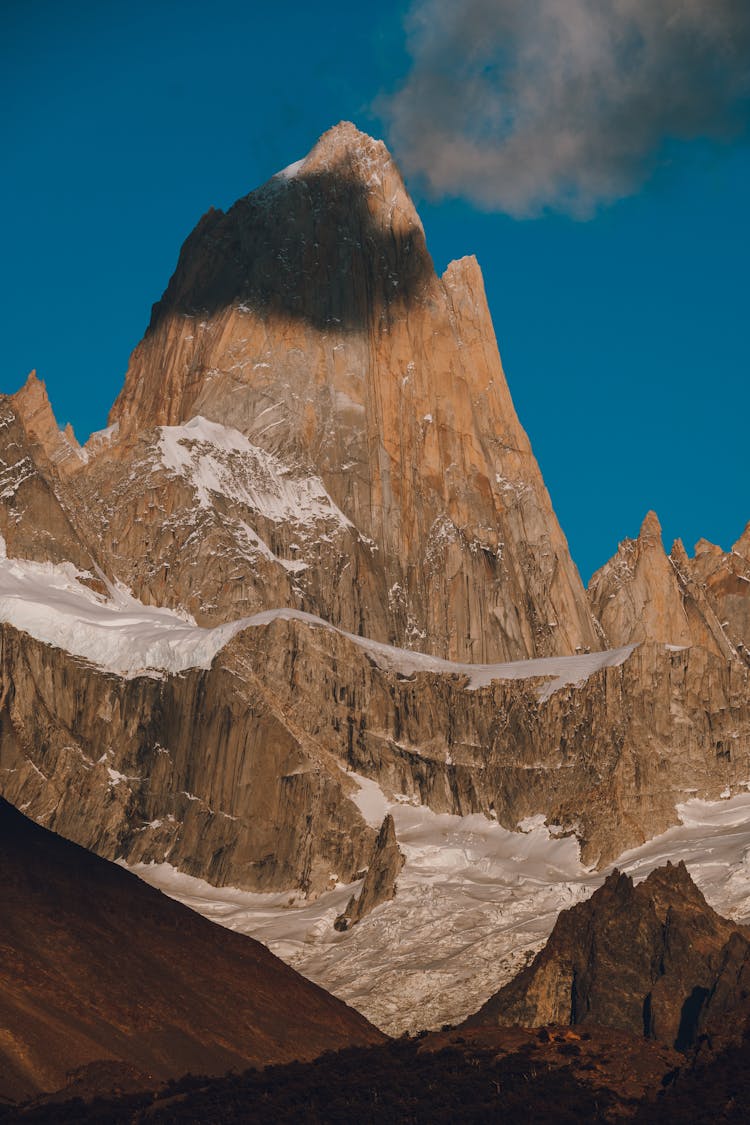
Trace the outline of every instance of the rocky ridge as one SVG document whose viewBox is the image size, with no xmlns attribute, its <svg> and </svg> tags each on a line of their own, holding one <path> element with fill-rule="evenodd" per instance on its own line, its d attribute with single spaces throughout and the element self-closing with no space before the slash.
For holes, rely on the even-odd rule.
<svg viewBox="0 0 750 1125">
<path fill-rule="evenodd" d="M 666 864 L 636 886 L 630 877 L 615 870 L 589 900 L 561 913 L 545 948 L 517 977 L 487 1001 L 466 1026 L 499 1025 L 532 1027 L 551 1023 L 582 1027 L 611 1027 L 656 1040 L 684 1051 L 694 1046 L 702 1035 L 724 1030 L 743 1010 L 747 1016 L 747 993 L 740 982 L 746 981 L 750 959 L 750 929 L 724 919 L 709 907 L 682 863 Z M 741 1039 L 743 1024 L 739 1020 L 733 1030 Z"/>
</svg>

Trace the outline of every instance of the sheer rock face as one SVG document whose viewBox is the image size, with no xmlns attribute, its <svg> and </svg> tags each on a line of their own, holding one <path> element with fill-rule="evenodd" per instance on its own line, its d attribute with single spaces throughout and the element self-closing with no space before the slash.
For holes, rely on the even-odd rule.
<svg viewBox="0 0 750 1125">
<path fill-rule="evenodd" d="M 393 818 L 389 813 L 384 819 L 376 841 L 372 859 L 365 876 L 362 888 L 358 896 L 353 895 L 349 902 L 345 911 L 335 919 L 334 925 L 337 930 L 344 931 L 357 923 L 376 907 L 395 898 L 398 877 L 405 862 L 405 858 L 397 843 Z"/>
<path fill-rule="evenodd" d="M 42 824 L 108 858 L 124 857 L 132 862 L 169 861 L 186 872 L 219 885 L 229 884 L 260 890 L 296 888 L 312 893 L 331 886 L 339 869 L 350 874 L 368 862 L 375 836 L 347 796 L 356 789 L 336 759 L 277 705 L 270 668 L 264 685 L 243 657 L 241 645 L 229 646 L 208 672 L 194 671 L 175 677 L 120 679 L 4 625 L 2 629 L 2 699 L 0 751 L 0 791 Z"/>
<path fill-rule="evenodd" d="M 707 597 L 726 633 L 746 659 L 750 659 L 750 523 L 729 553 L 703 539 L 698 542 L 693 559 L 685 559 L 684 568 L 694 581 L 705 589 Z"/>
<path fill-rule="evenodd" d="M 42 823 L 109 858 L 169 863 L 211 882 L 261 890 L 300 889 L 313 896 L 338 882 L 352 882 L 371 860 L 376 837 L 353 800 L 359 786 L 348 770 L 376 780 L 387 795 L 402 794 L 441 813 L 485 813 L 512 830 L 521 819 L 541 813 L 581 839 L 583 861 L 601 864 L 677 822 L 676 803 L 697 795 L 716 800 L 726 788 L 740 788 L 750 772 L 750 695 L 747 669 L 698 648 L 674 652 L 655 645 L 641 645 L 625 660 L 547 695 L 545 679 L 502 680 L 472 689 L 462 668 L 398 670 L 380 650 L 322 624 L 279 619 L 241 631 L 216 657 L 211 668 L 172 676 L 120 679 L 3 625 L 0 673 L 0 793 Z"/>
<path fill-rule="evenodd" d="M 425 247 L 423 228 L 385 146 L 344 123 L 324 135 L 306 159 L 223 212 L 209 211 L 183 247 L 178 267 L 133 358 L 110 420 L 119 430 L 106 458 L 125 461 L 124 476 L 132 476 L 133 448 L 155 425 L 182 426 L 198 415 L 241 431 L 262 459 L 274 458 L 289 481 L 315 478 L 346 519 L 347 533 L 328 556 L 353 558 L 349 573 L 274 587 L 274 597 L 374 638 L 453 658 L 488 661 L 600 648 L 598 633 L 525 434 L 516 417 L 499 357 L 477 262 L 471 257 L 451 264 L 440 279 Z M 236 607 L 214 590 L 204 597 L 206 615 L 222 617 Z M 158 482 L 153 482 L 152 511 L 176 506 Z M 280 529 L 270 553 L 290 547 Z M 253 586 L 252 570 L 245 558 L 242 580 Z M 87 474 L 103 494 L 96 468 Z M 184 583 L 170 584 L 188 602 Z M 124 551 L 130 561 L 136 554 L 134 542 Z M 262 539 L 269 530 L 249 522 Z"/>
<path fill-rule="evenodd" d="M 719 979 L 728 984 L 750 950 L 749 931 L 721 917 L 709 907 L 682 864 L 666 864 L 636 887 L 628 876 L 615 871 L 589 900 L 561 913 L 546 946 L 526 969 L 492 998 L 468 1022 L 469 1026 L 488 1024 L 535 1026 L 550 1023 L 612 1027 L 644 1035 L 683 1050 L 692 1044 L 709 1019 L 725 1016 L 735 1006 L 736 992 L 723 984 L 719 995 L 714 990 Z"/>
<path fill-rule="evenodd" d="M 663 550 L 661 527 L 655 513 L 649 512 L 644 521 L 637 540 L 627 539 L 622 542 L 615 557 L 592 577 L 589 587 L 590 602 L 609 644 L 616 646 L 647 640 L 678 646 L 700 645 L 726 659 L 736 658 L 736 653 L 716 614 L 714 605 L 690 564 L 681 543 L 677 540 L 669 558 Z"/>
</svg>

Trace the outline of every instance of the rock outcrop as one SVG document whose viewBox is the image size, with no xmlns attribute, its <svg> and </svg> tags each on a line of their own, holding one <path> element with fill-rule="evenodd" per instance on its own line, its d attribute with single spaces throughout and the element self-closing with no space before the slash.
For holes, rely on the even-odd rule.
<svg viewBox="0 0 750 1125">
<path fill-rule="evenodd" d="M 105 468 L 94 463 L 78 476 L 88 484 L 86 509 L 96 510 L 92 491 L 106 502 L 107 533 L 114 541 L 108 565 L 146 600 L 165 596 L 157 575 L 142 573 L 137 563 L 146 548 L 170 563 L 170 596 L 186 604 L 200 600 L 203 619 L 220 620 L 270 602 L 263 584 L 278 559 L 296 568 L 276 567 L 269 592 L 274 604 L 292 605 L 371 638 L 451 658 L 476 661 L 516 659 L 601 648 L 597 629 L 526 436 L 513 408 L 498 353 L 477 261 L 466 257 L 437 277 L 425 245 L 423 228 L 386 147 L 345 123 L 329 131 L 302 162 L 236 203 L 226 214 L 210 210 L 186 242 L 172 279 L 130 364 L 123 389 L 113 408 Z M 216 451 L 193 446 L 190 432 L 173 430 L 165 439 L 180 447 L 168 461 L 167 480 L 152 473 L 156 460 L 142 445 L 160 426 L 185 427 L 199 416 L 242 435 L 249 487 L 232 490 L 212 466 Z M 182 533 L 175 516 L 197 508 L 201 487 L 212 500 L 223 492 L 233 507 L 230 522 L 218 502 L 219 530 L 201 517 Z M 320 500 L 335 517 L 324 524 L 295 501 L 296 521 L 286 518 L 275 481 Z M 212 581 L 200 541 L 211 555 L 228 558 L 220 583 Z M 191 536 L 192 575 L 171 567 Z M 203 462 L 202 484 L 185 468 L 191 452 Z M 107 488 L 112 460 L 122 463 L 112 494 Z"/>
<path fill-rule="evenodd" d="M 726 1019 L 737 1006 L 737 979 L 747 972 L 750 930 L 722 918 L 708 906 L 683 864 L 668 865 L 653 871 L 646 880 L 635 887 L 630 877 L 615 870 L 589 900 L 561 913 L 545 947 L 525 970 L 493 997 L 466 1024 L 471 1027 L 486 1024 L 536 1026 L 549 1023 L 620 1028 L 685 1050 L 693 1044 L 709 1020 Z"/>
<path fill-rule="evenodd" d="M 214 925 L 151 888 L 132 875 L 37 826 L 0 799 L 0 950 L 0 1099 L 18 1100 L 65 1085 L 68 1072 L 100 1063 L 127 1064 L 156 1083 L 187 1072 L 224 1074 L 228 1069 L 313 1058 L 328 1049 L 379 1043 L 384 1037 L 361 1016 L 286 966 L 257 942 Z"/>
<path fill-rule="evenodd" d="M 345 931 L 360 921 L 377 906 L 389 901 L 395 897 L 397 880 L 405 861 L 405 857 L 398 847 L 392 815 L 388 814 L 384 819 L 376 841 L 372 859 L 365 875 L 363 885 L 359 895 L 352 896 L 344 912 L 335 919 L 334 926 L 338 931 Z"/>
<path fill-rule="evenodd" d="M 617 555 L 593 576 L 589 585 L 589 594 L 592 606 L 609 644 L 615 646 L 648 640 L 676 646 L 700 645 L 728 660 L 737 655 L 701 585 L 693 579 L 682 544 L 677 540 L 669 558 L 663 549 L 661 526 L 654 512 L 646 515 L 637 540 L 626 539 L 619 546 Z"/>
</svg>

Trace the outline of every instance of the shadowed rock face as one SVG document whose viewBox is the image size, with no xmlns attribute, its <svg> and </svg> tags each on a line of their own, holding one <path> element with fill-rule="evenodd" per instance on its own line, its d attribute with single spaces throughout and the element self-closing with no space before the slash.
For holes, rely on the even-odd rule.
<svg viewBox="0 0 750 1125">
<path fill-rule="evenodd" d="M 240 302 L 257 316 L 299 319 L 319 330 L 363 331 L 381 316 L 408 315 L 409 304 L 423 299 L 435 278 L 420 222 L 413 210 L 398 228 L 388 228 L 371 209 L 367 182 L 351 174 L 351 161 L 341 161 L 335 168 L 303 170 L 288 178 L 280 175 L 235 204 L 227 213 L 210 209 L 186 241 L 175 272 L 161 301 L 154 306 L 149 331 L 154 331 L 161 321 L 174 314 L 212 316 Z M 379 153 L 375 170 L 385 167 L 387 158 Z"/>
<path fill-rule="evenodd" d="M 158 1081 L 187 1072 L 222 1073 L 231 1068 L 312 1058 L 328 1049 L 379 1042 L 384 1037 L 362 1017 L 284 965 L 257 942 L 218 927 L 152 889 L 132 875 L 37 826 L 0 799 L 0 1093 L 0 1097 L 15 1100 L 63 1086 L 68 1072 L 97 1062 L 125 1064 Z"/>
<path fill-rule="evenodd" d="M 376 907 L 394 898 L 397 890 L 397 880 L 406 859 L 398 847 L 392 815 L 388 814 L 384 819 L 376 841 L 372 859 L 366 873 L 360 894 L 351 898 L 344 912 L 336 918 L 334 925 L 337 930 L 345 931 L 358 922 Z"/>
<path fill-rule="evenodd" d="M 682 864 L 666 864 L 636 887 L 628 876 L 615 871 L 589 900 L 561 913 L 546 946 L 528 967 L 492 998 L 467 1022 L 467 1026 L 496 1025 L 536 1026 L 551 1022 L 619 1028 L 686 1050 L 706 1027 L 736 1010 L 750 950 L 750 931 L 722 918 L 709 907 Z"/>
</svg>

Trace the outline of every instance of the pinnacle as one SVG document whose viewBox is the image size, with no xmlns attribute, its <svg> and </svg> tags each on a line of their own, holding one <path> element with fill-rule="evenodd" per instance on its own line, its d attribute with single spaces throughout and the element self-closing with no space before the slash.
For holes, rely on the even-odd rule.
<svg viewBox="0 0 750 1125">
<path fill-rule="evenodd" d="M 671 893 L 679 894 L 683 899 L 688 898 L 703 900 L 703 895 L 693 880 L 683 859 L 674 864 L 668 860 L 665 866 L 654 869 L 643 882 L 642 887 L 650 892 L 661 890 Z"/>
<path fill-rule="evenodd" d="M 359 129 L 354 123 L 345 120 L 338 123 L 322 134 L 312 151 L 320 147 L 328 149 L 344 149 L 351 152 L 356 151 L 369 150 L 376 148 L 387 154 L 387 150 L 385 144 Z"/>
<path fill-rule="evenodd" d="M 24 389 L 30 390 L 39 387 L 45 390 L 45 385 L 43 381 L 39 379 L 36 369 L 31 369 L 24 384 Z"/>
<path fill-rule="evenodd" d="M 391 155 L 383 142 L 375 139 L 360 130 L 351 121 L 342 121 L 323 133 L 306 157 L 300 162 L 299 170 L 306 172 L 320 172 L 345 165 L 370 175 L 375 168 L 382 170 L 392 163 Z"/>
<path fill-rule="evenodd" d="M 23 411 L 25 405 L 35 411 L 39 409 L 47 410 L 52 416 L 52 410 L 45 382 L 38 377 L 36 370 L 32 369 L 23 385 L 12 397 L 17 406 Z"/>
<path fill-rule="evenodd" d="M 670 556 L 674 563 L 680 566 L 686 566 L 689 561 L 686 549 L 681 538 L 676 538 L 673 543 Z"/>
<path fill-rule="evenodd" d="M 662 530 L 659 519 L 654 511 L 649 511 L 643 521 L 639 534 L 639 538 L 654 538 L 661 542 Z"/>
</svg>

